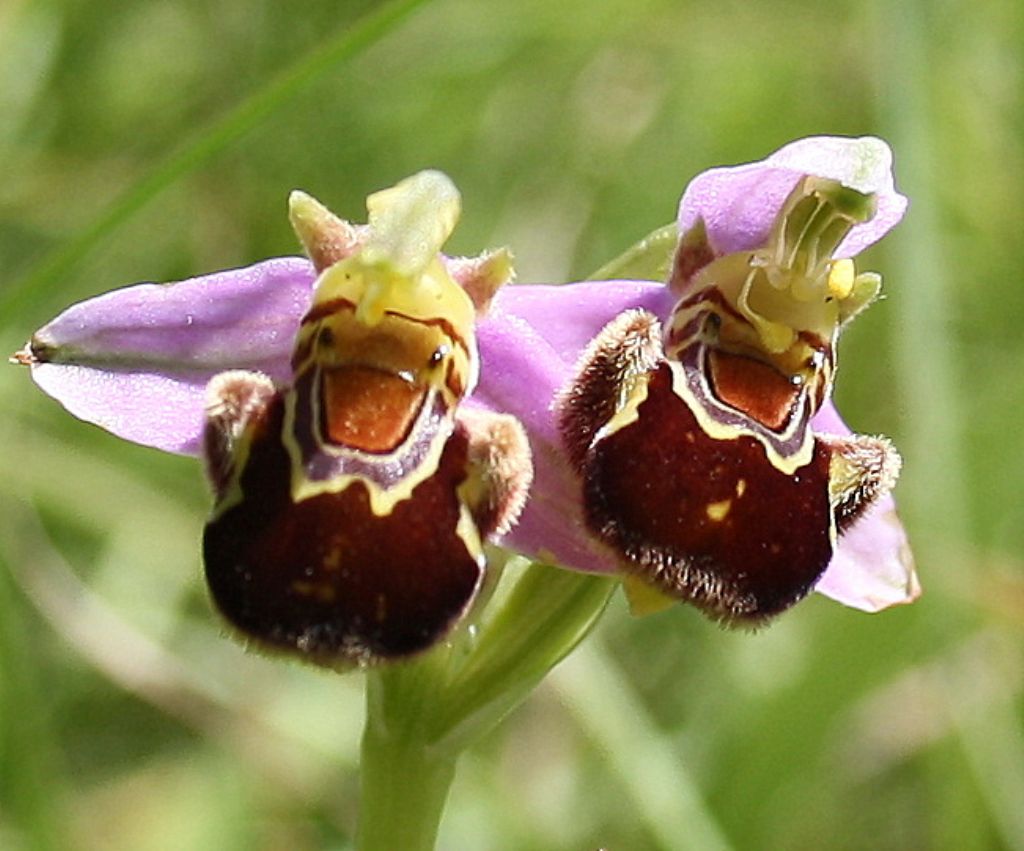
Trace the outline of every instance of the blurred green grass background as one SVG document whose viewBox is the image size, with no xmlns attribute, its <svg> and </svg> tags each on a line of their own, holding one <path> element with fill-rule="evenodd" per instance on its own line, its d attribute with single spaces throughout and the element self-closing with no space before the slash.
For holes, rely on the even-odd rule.
<svg viewBox="0 0 1024 851">
<path fill-rule="evenodd" d="M 288 190 L 301 186 L 344 215 L 361 218 L 365 195 L 427 165 L 447 170 L 464 193 L 464 217 L 451 246 L 455 253 L 511 244 L 524 282 L 581 277 L 672 216 L 686 180 L 709 166 L 759 159 L 791 139 L 816 133 L 881 135 L 895 148 L 897 184 L 912 200 L 907 220 L 862 263 L 884 273 L 887 297 L 851 328 L 842 343 L 837 400 L 855 428 L 892 435 L 907 463 L 897 494 L 915 549 L 925 594 L 917 604 L 870 617 L 814 596 L 759 634 L 727 633 L 684 607 L 636 621 L 617 602 L 588 643 L 462 763 L 440 839 L 442 849 L 1024 849 L 1024 436 L 1024 289 L 1021 285 L 1024 6 L 1015 0 L 965 2 L 562 0 L 406 2 L 398 11 L 368 2 L 237 0 L 1 0 L 0 5 L 0 335 L 8 353 L 67 303 L 137 280 L 172 280 L 297 250 L 284 213 Z M 125 444 L 68 416 L 14 367 L 0 371 L 0 849 L 347 849 L 355 823 L 362 678 L 333 676 L 247 655 L 224 637 L 202 589 L 198 544 L 208 500 L 197 463 Z M 370 15 L 383 15 L 351 43 L 342 35 Z"/>
</svg>

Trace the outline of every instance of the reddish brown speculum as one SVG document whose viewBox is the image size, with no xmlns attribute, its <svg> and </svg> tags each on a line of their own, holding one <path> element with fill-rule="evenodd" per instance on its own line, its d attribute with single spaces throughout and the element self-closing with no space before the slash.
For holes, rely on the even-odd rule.
<svg viewBox="0 0 1024 851">
<path fill-rule="evenodd" d="M 721 401 L 744 413 L 767 428 L 778 431 L 786 422 L 796 401 L 799 391 L 792 378 L 781 373 L 771 365 L 747 356 L 718 351 L 709 353 L 710 380 L 714 393 Z"/>
<path fill-rule="evenodd" d="M 321 376 L 322 430 L 324 437 L 332 443 L 371 453 L 391 452 L 408 438 L 416 417 L 426 396 L 427 388 L 399 376 L 370 367 L 349 365 L 323 371 Z"/>
</svg>

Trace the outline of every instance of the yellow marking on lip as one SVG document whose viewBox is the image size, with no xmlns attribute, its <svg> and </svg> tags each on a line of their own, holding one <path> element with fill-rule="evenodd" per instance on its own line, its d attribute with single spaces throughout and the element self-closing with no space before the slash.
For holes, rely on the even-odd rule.
<svg viewBox="0 0 1024 851">
<path fill-rule="evenodd" d="M 335 589 L 332 586 L 298 580 L 291 583 L 291 588 L 295 593 L 305 597 L 311 597 L 322 603 L 331 603 L 335 601 L 336 595 Z"/>
<path fill-rule="evenodd" d="M 734 424 L 719 422 L 709 415 L 706 409 L 690 390 L 684 366 L 677 360 L 666 361 L 672 373 L 672 391 L 682 399 L 695 417 L 702 433 L 715 440 L 732 440 L 744 437 L 753 437 L 765 448 L 768 461 L 774 468 L 787 475 L 791 475 L 812 460 L 814 448 L 814 436 L 812 430 L 806 426 L 806 420 L 795 416 L 784 434 L 779 435 L 779 441 L 790 441 L 797 429 L 803 432 L 799 447 L 790 455 L 782 455 L 760 431 L 748 429 Z"/>
<path fill-rule="evenodd" d="M 747 484 L 745 479 L 739 479 L 736 484 L 736 497 L 741 498 L 746 490 Z"/>
<path fill-rule="evenodd" d="M 292 467 L 291 484 L 292 501 L 299 502 L 327 493 L 341 493 L 354 482 L 363 482 L 368 492 L 371 510 L 378 517 L 389 515 L 397 503 L 410 498 L 416 486 L 431 476 L 437 471 L 444 448 L 452 431 L 451 418 L 446 419 L 431 440 L 430 448 L 427 455 L 401 478 L 389 487 L 384 488 L 368 477 L 358 474 L 340 474 L 317 482 L 307 477 L 302 450 L 295 436 L 297 394 L 293 388 L 285 393 L 285 413 L 281 439 L 290 458 Z M 366 453 L 342 447 L 334 450 L 331 454 L 358 456 Z M 400 446 L 395 452 L 377 457 L 383 460 L 397 457 L 401 450 Z M 424 404 L 429 405 L 432 401 L 428 398 Z"/>
<path fill-rule="evenodd" d="M 610 436 L 619 430 L 639 420 L 639 407 L 646 400 L 649 390 L 650 374 L 643 374 L 635 377 L 626 391 L 622 394 L 625 398 L 621 401 L 617 410 L 602 427 L 593 438 L 595 443 Z"/>
<path fill-rule="evenodd" d="M 726 499 L 721 501 L 710 503 L 707 505 L 705 510 L 708 518 L 714 522 L 720 522 L 725 519 L 731 509 L 732 499 Z"/>
</svg>

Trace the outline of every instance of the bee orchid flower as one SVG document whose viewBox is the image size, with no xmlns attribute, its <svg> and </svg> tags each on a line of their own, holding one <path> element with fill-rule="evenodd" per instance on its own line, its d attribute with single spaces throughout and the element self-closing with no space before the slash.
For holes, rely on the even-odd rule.
<svg viewBox="0 0 1024 851">
<path fill-rule="evenodd" d="M 816 137 L 792 143 L 761 162 L 707 171 L 692 181 L 684 194 L 667 249 L 664 231 L 653 234 L 618 267 L 647 273 L 664 268 L 663 284 L 616 280 L 505 290 L 479 334 L 486 380 L 476 398 L 516 414 L 531 436 L 536 467 L 535 491 L 508 542 L 512 546 L 560 564 L 589 569 L 624 570 L 636 610 L 660 607 L 666 599 L 684 599 L 724 623 L 761 623 L 814 589 L 868 612 L 914 600 L 920 592 L 910 551 L 889 492 L 899 472 L 900 458 L 886 439 L 853 435 L 830 401 L 840 329 L 877 297 L 882 280 L 855 267 L 854 256 L 886 234 L 901 219 L 908 202 L 894 188 L 891 153 L 881 140 Z"/>
</svg>

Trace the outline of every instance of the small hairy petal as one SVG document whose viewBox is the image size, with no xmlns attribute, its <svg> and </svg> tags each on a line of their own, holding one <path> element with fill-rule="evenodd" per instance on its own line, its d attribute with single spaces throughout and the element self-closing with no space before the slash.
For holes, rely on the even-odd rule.
<svg viewBox="0 0 1024 851">
<path fill-rule="evenodd" d="M 234 368 L 257 369 L 282 382 L 289 379 L 289 359 L 299 320 L 307 307 L 314 278 L 312 265 L 302 258 L 278 258 L 249 267 L 207 275 L 171 284 L 141 284 L 117 290 L 70 307 L 34 335 L 29 345 L 34 380 L 47 393 L 60 401 L 73 415 L 106 428 L 120 437 L 168 451 L 190 454 L 198 452 L 206 383 L 215 373 Z"/>
<path fill-rule="evenodd" d="M 470 403 L 513 415 L 521 421 L 529 434 L 534 463 L 534 481 L 529 500 L 516 526 L 503 540 L 503 544 L 539 559 L 590 572 L 614 572 L 619 568 L 614 554 L 588 532 L 583 518 L 579 480 L 569 465 L 562 448 L 551 403 L 573 373 L 574 364 L 592 337 L 611 319 L 623 311 L 638 306 L 664 313 L 672 302 L 665 284 L 635 281 L 604 281 L 559 285 L 515 285 L 501 288 L 487 314 L 478 322 L 477 335 L 481 359 L 481 380 Z"/>
<path fill-rule="evenodd" d="M 762 161 L 731 167 L 715 168 L 698 175 L 687 187 L 679 207 L 679 228 L 684 233 L 700 220 L 704 221 L 710 244 L 718 255 L 759 248 L 767 241 L 774 221 L 786 198 L 800 179 L 807 174 L 836 180 L 860 192 L 877 194 L 877 214 L 869 221 L 853 228 L 836 252 L 836 257 L 852 257 L 884 236 L 902 218 L 908 200 L 895 190 L 892 172 L 892 153 L 885 143 L 876 138 L 812 137 L 791 143 Z"/>
<path fill-rule="evenodd" d="M 894 605 L 912 603 L 921 593 L 906 532 L 899 519 L 893 498 L 885 495 L 868 513 L 841 536 L 835 553 L 826 571 L 817 584 L 815 590 L 843 604 L 872 613 Z M 812 428 L 819 433 L 845 436 L 853 433 L 829 401 L 812 420 Z"/>
</svg>

